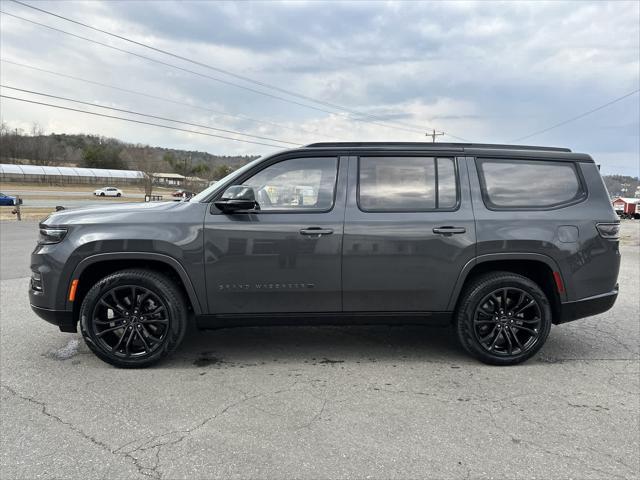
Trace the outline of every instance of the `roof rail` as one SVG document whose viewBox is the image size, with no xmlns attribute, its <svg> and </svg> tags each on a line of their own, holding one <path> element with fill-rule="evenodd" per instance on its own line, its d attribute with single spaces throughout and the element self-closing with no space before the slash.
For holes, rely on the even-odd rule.
<svg viewBox="0 0 640 480">
<path fill-rule="evenodd" d="M 570 148 L 521 145 L 492 144 L 470 143 L 453 143 L 411 142 L 321 142 L 307 145 L 303 148 L 354 148 L 377 147 L 396 147 L 434 149 L 459 148 L 482 149 L 528 150 L 537 151 L 546 151 L 571 152 Z"/>
</svg>

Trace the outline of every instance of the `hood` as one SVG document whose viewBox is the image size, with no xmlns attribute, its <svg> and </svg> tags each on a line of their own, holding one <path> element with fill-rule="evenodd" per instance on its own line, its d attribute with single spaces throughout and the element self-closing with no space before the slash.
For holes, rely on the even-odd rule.
<svg viewBox="0 0 640 480">
<path fill-rule="evenodd" d="M 91 206 L 67 209 L 55 212 L 40 223 L 44 225 L 64 225 L 98 223 L 129 223 L 133 222 L 148 223 L 152 221 L 157 221 L 159 217 L 166 215 L 178 215 L 186 210 L 202 204 L 194 204 L 190 202 L 152 202 L 120 203 L 101 206 Z"/>
</svg>

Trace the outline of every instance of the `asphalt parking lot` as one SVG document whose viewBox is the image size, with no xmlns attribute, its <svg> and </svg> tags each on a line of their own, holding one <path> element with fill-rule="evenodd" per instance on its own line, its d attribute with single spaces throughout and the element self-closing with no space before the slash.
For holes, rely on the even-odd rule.
<svg viewBox="0 0 640 480">
<path fill-rule="evenodd" d="M 553 328 L 547 344 L 536 358 L 521 366 L 506 368 L 483 366 L 463 353 L 448 328 L 404 327 L 332 327 L 252 328 L 191 333 L 175 356 L 158 367 L 146 370 L 119 370 L 106 365 L 91 354 L 76 334 L 63 334 L 31 313 L 27 297 L 29 254 L 35 242 L 37 222 L 0 222 L 1 257 L 0 324 L 1 442 L 0 475 L 3 479 L 61 478 L 158 479 L 199 478 L 510 478 L 569 479 L 638 478 L 640 474 L 640 344 L 640 221 L 624 221 L 623 226 L 621 292 L 615 307 L 605 314 Z"/>
</svg>

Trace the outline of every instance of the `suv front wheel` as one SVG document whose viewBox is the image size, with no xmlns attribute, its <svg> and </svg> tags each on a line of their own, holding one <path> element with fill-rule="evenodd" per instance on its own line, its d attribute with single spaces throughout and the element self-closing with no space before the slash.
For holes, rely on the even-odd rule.
<svg viewBox="0 0 640 480">
<path fill-rule="evenodd" d="M 547 297 L 537 284 L 528 278 L 514 273 L 506 272 L 496 272 L 483 275 L 472 281 L 466 288 L 462 296 L 455 318 L 458 337 L 463 347 L 471 354 L 485 363 L 496 365 L 510 365 L 523 362 L 537 353 L 546 341 L 552 322 L 551 308 Z"/>
<path fill-rule="evenodd" d="M 80 320 L 81 332 L 89 348 L 102 360 L 118 367 L 133 368 L 147 367 L 159 361 L 174 351 L 183 339 L 187 325 L 187 309 L 183 295 L 173 282 L 166 276 L 152 271 L 140 270 L 125 270 L 111 274 L 100 280 L 86 294 L 80 309 Z"/>
</svg>

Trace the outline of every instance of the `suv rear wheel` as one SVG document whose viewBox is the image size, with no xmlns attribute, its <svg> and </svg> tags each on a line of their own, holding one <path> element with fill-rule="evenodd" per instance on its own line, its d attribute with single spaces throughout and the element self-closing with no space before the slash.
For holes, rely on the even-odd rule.
<svg viewBox="0 0 640 480">
<path fill-rule="evenodd" d="M 80 311 L 80 320 L 81 332 L 89 348 L 102 360 L 118 367 L 133 368 L 147 367 L 159 361 L 174 351 L 183 339 L 187 325 L 187 309 L 183 295 L 173 282 L 167 277 L 159 273 L 143 270 L 123 270 L 107 276 L 99 281 L 89 290 L 82 303 Z"/>
<path fill-rule="evenodd" d="M 524 276 L 508 272 L 497 272 L 483 275 L 472 281 L 466 288 L 463 294 L 455 317 L 458 337 L 463 347 L 471 354 L 485 363 L 496 365 L 510 365 L 523 362 L 537 353 L 546 341 L 552 322 L 551 308 L 547 297 L 537 284 Z"/>
</svg>

